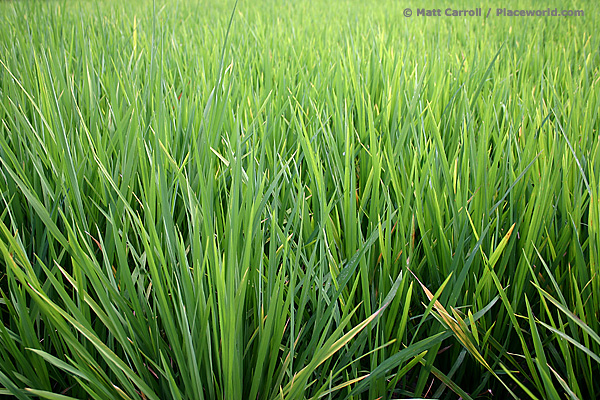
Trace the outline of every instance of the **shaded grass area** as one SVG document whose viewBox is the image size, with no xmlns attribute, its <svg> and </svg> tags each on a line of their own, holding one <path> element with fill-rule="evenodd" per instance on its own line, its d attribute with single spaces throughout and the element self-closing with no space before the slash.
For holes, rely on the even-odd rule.
<svg viewBox="0 0 600 400">
<path fill-rule="evenodd" d="M 600 289 L 599 284 L 600 62 L 596 3 L 555 2 L 550 7 L 585 9 L 583 18 L 404 18 L 400 2 L 264 2 L 257 3 L 146 2 L 133 6 L 111 2 L 0 3 L 0 393 L 18 398 L 168 399 L 423 398 L 597 398 L 600 394 Z"/>
</svg>

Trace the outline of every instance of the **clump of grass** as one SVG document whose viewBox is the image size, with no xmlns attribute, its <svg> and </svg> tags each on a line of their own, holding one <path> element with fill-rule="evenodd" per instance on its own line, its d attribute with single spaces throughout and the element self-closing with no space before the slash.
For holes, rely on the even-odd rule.
<svg viewBox="0 0 600 400">
<path fill-rule="evenodd" d="M 600 393 L 599 280 L 600 230 L 599 65 L 596 4 L 586 4 L 585 18 L 403 18 L 401 3 L 261 2 L 232 4 L 176 1 L 137 4 L 128 12 L 120 3 L 0 3 L 0 393 L 18 398 L 238 399 L 355 398 L 596 398 Z"/>
</svg>

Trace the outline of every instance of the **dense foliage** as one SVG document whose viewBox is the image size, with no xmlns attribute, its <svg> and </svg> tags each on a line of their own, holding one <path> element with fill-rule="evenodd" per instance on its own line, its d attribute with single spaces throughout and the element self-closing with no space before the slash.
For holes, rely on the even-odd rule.
<svg viewBox="0 0 600 400">
<path fill-rule="evenodd" d="M 554 2 L 550 7 L 583 9 L 586 17 L 488 17 L 470 17 L 404 18 L 403 8 L 424 6 L 397 1 L 242 1 L 238 2 L 156 0 L 133 5 L 122 2 L 1 2 L 0 11 L 0 393 L 18 398 L 162 399 L 433 398 L 489 398 L 588 399 L 600 397 L 600 199 L 600 64 L 597 2 Z M 465 8 L 489 6 L 465 2 Z M 524 5 L 507 0 L 503 7 Z"/>
</svg>

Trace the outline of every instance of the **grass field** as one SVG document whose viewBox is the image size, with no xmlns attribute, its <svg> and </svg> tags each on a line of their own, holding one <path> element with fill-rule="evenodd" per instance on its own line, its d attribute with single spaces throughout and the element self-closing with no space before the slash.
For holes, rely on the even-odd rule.
<svg viewBox="0 0 600 400">
<path fill-rule="evenodd" d="M 585 11 L 580 17 L 501 17 L 495 8 L 535 9 L 537 2 L 435 3 L 442 17 L 416 16 L 426 2 L 376 1 L 225 1 L 146 0 L 133 4 L 122 1 L 0 2 L 0 394 L 20 399 L 394 399 L 399 398 L 490 399 L 591 399 L 600 397 L 600 74 L 599 3 L 595 1 L 553 1 L 542 8 Z M 446 8 L 483 9 L 482 17 L 445 17 Z"/>
</svg>

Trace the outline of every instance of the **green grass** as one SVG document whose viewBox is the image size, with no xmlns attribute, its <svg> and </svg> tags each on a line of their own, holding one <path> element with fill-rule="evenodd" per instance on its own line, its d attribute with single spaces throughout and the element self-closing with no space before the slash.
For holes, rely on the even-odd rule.
<svg viewBox="0 0 600 400">
<path fill-rule="evenodd" d="M 298 399 L 486 398 L 589 399 L 600 396 L 600 197 L 600 41 L 597 34 L 600 8 L 596 2 L 558 1 L 543 7 L 585 10 L 585 17 L 404 18 L 403 8 L 424 6 L 402 2 L 251 1 L 158 1 L 127 5 L 123 2 L 1 2 L 0 20 L 0 394 L 22 399 Z M 537 8 L 509 0 L 501 4 L 464 3 L 466 7 Z"/>
</svg>

